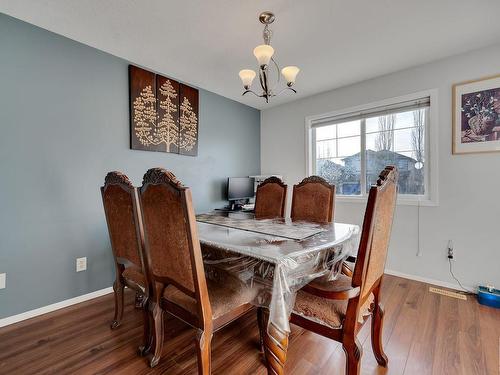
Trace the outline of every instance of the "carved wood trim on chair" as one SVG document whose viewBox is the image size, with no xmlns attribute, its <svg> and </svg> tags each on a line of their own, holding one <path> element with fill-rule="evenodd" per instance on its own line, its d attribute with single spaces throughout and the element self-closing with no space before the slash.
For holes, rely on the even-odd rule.
<svg viewBox="0 0 500 375">
<path fill-rule="evenodd" d="M 113 171 L 108 173 L 107 174 L 105 178 L 104 187 L 105 190 L 109 185 L 120 185 L 128 188 L 133 190 L 134 186 L 126 175 L 118 171 Z"/>
<path fill-rule="evenodd" d="M 279 185 L 284 188 L 288 187 L 287 186 L 281 179 L 275 176 L 272 176 L 267 178 L 258 185 L 260 186 L 264 186 L 269 183 L 274 183 Z"/>
<path fill-rule="evenodd" d="M 310 183 L 318 183 L 323 185 L 328 188 L 330 188 L 332 185 L 328 183 L 325 179 L 321 177 L 316 175 L 312 175 L 303 179 L 299 184 L 298 184 L 294 186 L 301 187 Z"/>
</svg>

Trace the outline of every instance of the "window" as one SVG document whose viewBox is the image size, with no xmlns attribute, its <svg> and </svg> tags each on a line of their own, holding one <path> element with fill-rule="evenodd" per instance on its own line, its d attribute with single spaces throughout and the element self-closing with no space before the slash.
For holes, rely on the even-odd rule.
<svg viewBox="0 0 500 375">
<path fill-rule="evenodd" d="M 336 186 L 338 197 L 365 198 L 371 185 L 375 183 L 381 170 L 387 165 L 396 165 L 399 171 L 399 201 L 436 203 L 436 186 L 432 185 L 430 150 L 431 92 L 426 95 L 406 97 L 340 112 L 306 119 L 306 125 L 308 137 L 308 173 L 321 176 Z"/>
</svg>

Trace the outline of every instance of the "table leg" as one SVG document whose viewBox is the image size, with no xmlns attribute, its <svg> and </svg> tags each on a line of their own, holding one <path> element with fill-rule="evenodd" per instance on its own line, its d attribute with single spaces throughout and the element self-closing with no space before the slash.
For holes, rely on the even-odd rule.
<svg viewBox="0 0 500 375">
<path fill-rule="evenodd" d="M 263 336 L 264 351 L 268 373 L 270 375 L 284 375 L 284 369 L 288 345 L 288 333 L 278 330 L 271 324 L 268 329 L 264 329 Z M 269 316 L 267 310 L 264 311 L 264 320 L 265 324 L 264 327 L 267 327 L 268 320 Z"/>
</svg>

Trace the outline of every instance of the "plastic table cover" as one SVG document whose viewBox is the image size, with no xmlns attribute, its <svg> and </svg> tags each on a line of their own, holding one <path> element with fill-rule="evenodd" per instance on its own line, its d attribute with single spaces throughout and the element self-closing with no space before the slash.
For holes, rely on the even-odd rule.
<svg viewBox="0 0 500 375">
<path fill-rule="evenodd" d="M 288 226 L 292 231 L 294 227 L 303 226 L 322 228 L 320 233 L 300 241 L 201 222 L 197 223 L 199 239 L 202 246 L 205 271 L 208 278 L 218 282 L 224 282 L 224 278 L 236 277 L 244 287 L 251 288 L 254 296 L 253 305 L 269 308 L 269 320 L 268 331 L 270 325 L 283 332 L 290 332 L 289 318 L 294 305 L 297 291 L 314 279 L 321 277 L 334 281 L 341 270 L 342 261 L 348 256 L 356 253 L 359 241 L 359 226 L 339 223 L 317 224 L 302 222 L 292 222 L 288 220 L 259 220 L 259 223 L 279 223 Z M 241 220 L 256 220 L 252 218 L 241 218 Z"/>
</svg>

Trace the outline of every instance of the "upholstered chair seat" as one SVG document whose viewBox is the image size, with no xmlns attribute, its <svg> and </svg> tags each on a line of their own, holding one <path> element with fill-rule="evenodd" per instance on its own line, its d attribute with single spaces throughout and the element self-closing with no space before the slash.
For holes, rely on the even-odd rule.
<svg viewBox="0 0 500 375">
<path fill-rule="evenodd" d="M 342 329 L 347 312 L 348 300 L 333 300 L 319 297 L 301 290 L 297 293 L 296 300 L 293 312 L 306 318 L 334 329 Z M 362 324 L 364 317 L 370 314 L 370 309 L 374 299 L 373 293 L 364 303 L 360 310 L 358 321 Z M 334 292 L 337 288 L 336 281 L 328 283 L 332 287 L 324 286 Z"/>
<path fill-rule="evenodd" d="M 212 319 L 216 319 L 242 306 L 251 302 L 255 298 L 255 293 L 252 289 L 244 286 L 236 280 L 227 280 L 223 283 L 215 282 L 207 279 L 207 285 L 212 314 Z M 167 300 L 174 303 L 189 312 L 195 313 L 198 307 L 195 299 L 190 297 L 172 285 L 165 288 L 163 295 L 163 299 Z"/>
</svg>

